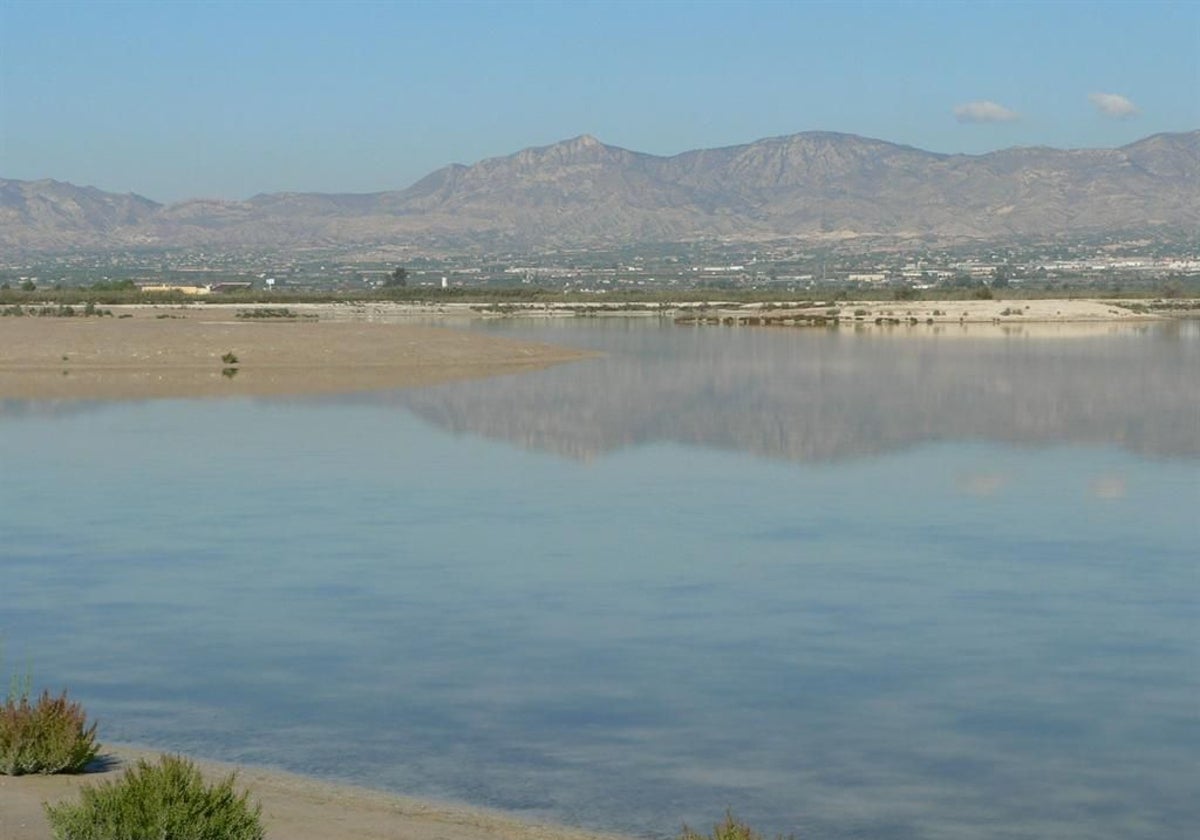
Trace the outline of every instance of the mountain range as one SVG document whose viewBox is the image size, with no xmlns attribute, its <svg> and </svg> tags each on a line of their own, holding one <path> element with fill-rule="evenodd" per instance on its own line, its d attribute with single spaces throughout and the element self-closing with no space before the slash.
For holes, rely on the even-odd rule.
<svg viewBox="0 0 1200 840">
<path fill-rule="evenodd" d="M 164 205 L 138 195 L 110 193 L 51 180 L 0 180 L 0 248 L 35 251 L 145 247 L 282 247 L 410 243 L 447 247 L 579 246 L 684 241 L 715 237 L 735 241 L 869 237 L 925 240 L 1038 238 L 1120 232 L 1194 236 L 1200 228 L 1200 131 L 1154 135 L 1117 149 L 1012 148 L 980 155 L 942 154 L 848 134 L 809 132 L 663 157 L 613 147 L 587 135 L 466 166 L 455 164 L 437 170 L 406 189 L 365 194 L 270 193 L 243 200 L 190 200 Z"/>
</svg>

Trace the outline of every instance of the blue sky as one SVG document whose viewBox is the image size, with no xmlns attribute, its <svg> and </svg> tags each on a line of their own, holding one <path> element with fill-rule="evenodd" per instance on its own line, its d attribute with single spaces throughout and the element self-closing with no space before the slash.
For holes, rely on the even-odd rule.
<svg viewBox="0 0 1200 840">
<path fill-rule="evenodd" d="M 476 161 L 590 132 L 610 144 L 659 155 L 809 130 L 843 131 L 944 152 L 978 153 L 1014 145 L 1117 146 L 1157 132 L 1200 129 L 1200 2 L 624 2 L 207 2 L 71 2 L 0 0 L 0 176 L 24 179 L 49 177 L 168 201 L 194 196 L 240 198 L 271 191 L 361 192 L 403 188 L 441 165 Z"/>
</svg>

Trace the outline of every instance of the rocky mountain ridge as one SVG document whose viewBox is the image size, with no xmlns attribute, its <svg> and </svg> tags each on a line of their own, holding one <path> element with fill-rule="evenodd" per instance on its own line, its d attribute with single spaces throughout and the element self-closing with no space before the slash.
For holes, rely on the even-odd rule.
<svg viewBox="0 0 1200 840">
<path fill-rule="evenodd" d="M 1012 148 L 981 155 L 941 154 L 853 135 L 810 132 L 661 157 L 609 146 L 588 135 L 467 165 L 455 164 L 439 169 L 404 190 L 364 194 L 272 193 L 241 201 L 189 200 L 164 206 L 135 194 L 120 195 L 54 181 L 0 181 L 0 247 L 25 250 L 144 247 L 276 247 L 415 242 L 431 244 L 548 246 L 680 241 L 716 237 L 739 239 L 850 237 L 1002 239 L 1122 231 L 1157 231 L 1184 235 L 1200 230 L 1200 131 L 1155 135 L 1117 149 Z"/>
</svg>

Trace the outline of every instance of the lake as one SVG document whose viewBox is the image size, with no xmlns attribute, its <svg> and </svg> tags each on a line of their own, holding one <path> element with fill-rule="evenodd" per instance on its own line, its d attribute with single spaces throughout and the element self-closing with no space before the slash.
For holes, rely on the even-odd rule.
<svg viewBox="0 0 1200 840">
<path fill-rule="evenodd" d="M 135 403 L 0 403 L 0 634 L 7 671 L 32 667 L 37 684 L 67 687 L 101 723 L 101 738 L 250 763 L 648 837 L 674 837 L 683 821 L 705 829 L 729 808 L 764 832 L 811 838 L 1189 838 L 1200 815 L 1200 577 L 1200 323 L 1087 328 L 838 330 L 675 327 L 648 319 L 477 322 L 468 328 L 603 351 L 601 356 L 535 373 L 396 392 L 304 399 L 173 400 Z"/>
</svg>

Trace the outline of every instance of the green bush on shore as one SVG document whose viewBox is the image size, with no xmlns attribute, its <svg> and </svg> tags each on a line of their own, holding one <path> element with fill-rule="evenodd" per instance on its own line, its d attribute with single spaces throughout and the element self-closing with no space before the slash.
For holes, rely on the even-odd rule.
<svg viewBox="0 0 1200 840">
<path fill-rule="evenodd" d="M 156 765 L 141 759 L 118 780 L 81 789 L 81 802 L 44 806 L 56 840 L 248 840 L 262 840 L 261 806 L 250 802 L 248 792 L 235 793 L 233 773 L 210 787 L 192 762 L 177 756 L 162 756 Z"/>
<path fill-rule="evenodd" d="M 98 754 L 99 746 L 96 742 L 96 725 L 87 723 L 86 715 L 79 703 L 68 701 L 66 691 L 55 697 L 45 690 L 35 702 L 31 702 L 27 680 L 23 690 L 11 689 L 0 711 L 0 774 L 11 775 L 73 773 L 81 772 Z"/>
<path fill-rule="evenodd" d="M 708 835 L 701 834 L 684 825 L 679 840 L 765 840 L 762 836 L 747 824 L 739 821 L 734 817 L 731 811 L 727 811 L 724 819 L 714 826 L 712 833 Z M 781 834 L 775 840 L 783 840 Z M 787 840 L 795 840 L 790 836 Z"/>
</svg>

